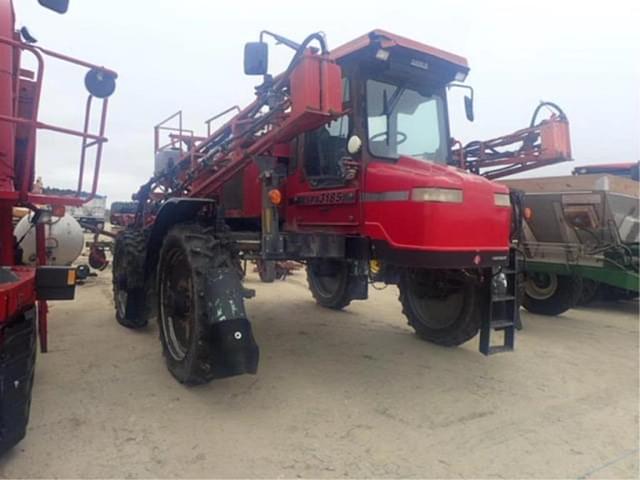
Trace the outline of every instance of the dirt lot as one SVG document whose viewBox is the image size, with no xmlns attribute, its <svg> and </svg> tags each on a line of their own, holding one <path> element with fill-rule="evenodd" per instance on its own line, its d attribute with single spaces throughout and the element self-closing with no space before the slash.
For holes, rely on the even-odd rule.
<svg viewBox="0 0 640 480">
<path fill-rule="evenodd" d="M 259 375 L 237 377 L 190 389 L 178 385 L 164 368 L 156 326 L 136 333 L 117 326 L 112 310 L 109 271 L 79 287 L 77 302 L 54 304 L 51 317 L 50 353 L 39 356 L 30 428 L 26 439 L 0 461 L 0 477 L 497 477 L 638 478 L 638 346 L 638 310 L 635 304 L 577 310 L 555 319 L 524 314 L 525 330 L 517 337 L 517 352 L 485 358 L 477 352 L 477 338 L 460 348 L 447 349 L 420 342 L 405 325 L 394 288 L 372 292 L 370 301 L 355 303 L 344 312 L 327 311 L 313 304 L 302 273 L 267 286 L 251 278 L 248 283 L 259 295 L 247 305 L 262 352 Z"/>
</svg>

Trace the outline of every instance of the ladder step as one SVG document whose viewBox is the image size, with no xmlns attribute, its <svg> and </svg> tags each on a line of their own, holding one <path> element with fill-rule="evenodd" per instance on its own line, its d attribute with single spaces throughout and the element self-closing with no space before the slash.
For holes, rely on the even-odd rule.
<svg viewBox="0 0 640 480">
<path fill-rule="evenodd" d="M 490 322 L 490 327 L 493 329 L 503 329 L 513 327 L 515 326 L 514 322 L 510 320 L 496 320 Z"/>
<path fill-rule="evenodd" d="M 514 348 L 510 346 L 504 345 L 505 346 L 501 345 L 502 346 L 492 346 L 485 352 L 481 352 L 486 355 L 490 355 L 505 352 L 509 352 L 514 350 Z"/>
<path fill-rule="evenodd" d="M 495 295 L 497 296 L 492 296 L 492 297 L 491 301 L 495 303 L 500 302 L 511 301 L 515 300 L 515 296 L 511 295 Z"/>
<path fill-rule="evenodd" d="M 515 340 L 515 330 L 521 326 L 517 304 L 518 288 L 517 283 L 520 266 L 518 255 L 511 249 L 509 256 L 509 265 L 499 271 L 507 277 L 507 287 L 511 289 L 498 293 L 493 291 L 493 285 L 486 311 L 484 313 L 480 330 L 479 349 L 482 354 L 487 355 L 513 351 Z M 492 344 L 492 336 L 493 332 L 503 332 L 503 340 L 498 344 Z"/>
</svg>

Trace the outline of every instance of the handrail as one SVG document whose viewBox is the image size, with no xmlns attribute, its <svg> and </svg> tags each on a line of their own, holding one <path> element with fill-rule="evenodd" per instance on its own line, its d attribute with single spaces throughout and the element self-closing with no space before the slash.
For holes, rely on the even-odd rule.
<svg viewBox="0 0 640 480">
<path fill-rule="evenodd" d="M 154 126 L 154 154 L 167 147 L 173 143 L 171 143 L 160 146 L 160 130 L 179 131 L 181 135 L 183 131 L 182 114 L 182 110 L 180 110 L 169 116 Z M 179 126 L 177 128 L 171 127 L 166 127 L 165 125 L 177 117 Z"/>
<path fill-rule="evenodd" d="M 117 79 L 117 73 L 111 70 L 46 49 L 4 37 L 0 37 L 0 44 L 4 44 L 18 50 L 20 54 L 16 55 L 17 63 L 14 69 L 16 73 L 15 86 L 16 90 L 13 116 L 0 114 L 0 122 L 6 122 L 28 127 L 25 164 L 23 164 L 21 185 L 16 185 L 18 200 L 24 204 L 39 203 L 81 205 L 93 199 L 96 195 L 103 148 L 103 144 L 109 140 L 105 137 L 106 119 L 108 104 L 108 98 L 102 98 L 100 121 L 97 134 L 89 132 L 92 105 L 94 96 L 89 94 L 85 107 L 84 129 L 81 131 L 42 122 L 38 119 L 38 111 L 44 76 L 45 65 L 44 55 L 83 67 L 102 71 Z M 82 138 L 78 183 L 78 188 L 74 196 L 66 197 L 62 196 L 46 195 L 31 192 L 31 179 L 34 174 L 36 135 L 37 130 L 46 130 Z M 25 80 L 34 85 L 34 96 L 33 109 L 29 118 L 20 117 L 18 107 L 20 86 Z M 96 152 L 94 161 L 93 178 L 89 195 L 85 196 L 83 191 L 84 175 L 87 149 L 96 146 Z M 22 55 L 24 51 L 31 53 L 36 60 L 37 68 L 34 79 L 26 79 L 20 74 Z M 5 192 L 4 197 L 12 197 L 11 192 Z"/>
<path fill-rule="evenodd" d="M 242 111 L 240 107 L 237 105 L 232 105 L 234 106 L 230 107 L 223 111 L 211 117 L 204 122 L 207 126 L 207 137 L 211 136 L 211 123 L 215 120 L 235 110 L 238 114 Z"/>
</svg>

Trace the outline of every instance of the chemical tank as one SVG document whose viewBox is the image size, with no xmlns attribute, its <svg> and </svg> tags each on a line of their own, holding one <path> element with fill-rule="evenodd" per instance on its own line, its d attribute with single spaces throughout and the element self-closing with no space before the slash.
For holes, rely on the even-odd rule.
<svg viewBox="0 0 640 480">
<path fill-rule="evenodd" d="M 63 217 L 52 217 L 51 221 L 45 223 L 45 234 L 48 265 L 69 265 L 80 255 L 84 244 L 84 235 L 81 226 L 71 215 L 67 214 Z M 36 235 L 35 228 L 30 221 L 34 214 L 30 214 L 19 221 L 14 230 L 15 237 L 20 243 L 20 247 L 23 251 L 22 259 L 25 264 L 34 265 L 36 261 L 35 239 Z"/>
</svg>

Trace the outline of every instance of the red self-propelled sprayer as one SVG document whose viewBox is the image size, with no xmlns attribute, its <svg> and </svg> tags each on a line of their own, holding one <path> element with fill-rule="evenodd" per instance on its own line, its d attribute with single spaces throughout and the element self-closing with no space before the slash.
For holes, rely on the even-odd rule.
<svg viewBox="0 0 640 480">
<path fill-rule="evenodd" d="M 191 385 L 226 376 L 257 371 L 258 348 L 242 302 L 253 294 L 241 285 L 241 259 L 262 261 L 297 260 L 306 263 L 309 288 L 318 305 L 339 310 L 354 300 L 366 300 L 370 281 L 398 284 L 403 313 L 420 338 L 443 346 L 456 346 L 480 334 L 480 349 L 484 354 L 513 349 L 519 307 L 518 266 L 515 250 L 521 219 L 519 196 L 489 178 L 569 159 L 568 124 L 563 113 L 538 123 L 510 136 L 463 146 L 451 139 L 446 90 L 465 80 L 469 70 L 465 58 L 377 29 L 330 52 L 321 34 L 312 34 L 300 44 L 265 31 L 258 42 L 245 45 L 245 73 L 263 76 L 253 103 L 244 109 L 233 107 L 222 113 L 238 112 L 218 129 L 212 129 L 210 118 L 206 137 L 183 128 L 180 111 L 155 127 L 155 173 L 133 197 L 139 203 L 135 221 L 117 237 L 114 255 L 113 282 L 117 321 L 128 328 L 140 328 L 156 315 L 167 366 L 177 380 Z M 267 73 L 267 35 L 296 51 L 287 69 L 275 78 Z M 504 331 L 504 344 L 489 341 L 494 330 Z M 465 101 L 468 118 L 473 117 L 471 96 Z M 169 132 L 168 142 L 163 144 L 160 134 Z"/>
</svg>

